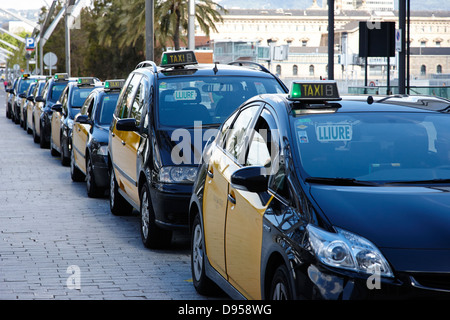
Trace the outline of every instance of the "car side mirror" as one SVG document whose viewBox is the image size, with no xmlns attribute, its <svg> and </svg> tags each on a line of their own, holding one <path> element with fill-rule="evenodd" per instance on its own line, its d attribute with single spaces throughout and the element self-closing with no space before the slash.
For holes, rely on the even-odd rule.
<svg viewBox="0 0 450 320">
<path fill-rule="evenodd" d="M 136 119 L 132 118 L 128 118 L 124 119 L 119 119 L 116 124 L 116 129 L 120 131 L 137 131 L 138 129 L 136 121 Z"/>
<path fill-rule="evenodd" d="M 54 104 L 51 108 L 52 111 L 61 112 L 62 110 L 62 104 Z"/>
<path fill-rule="evenodd" d="M 45 102 L 44 98 L 41 96 L 37 96 L 35 99 L 36 102 Z"/>
<path fill-rule="evenodd" d="M 231 186 L 236 189 L 241 190 L 253 192 L 257 193 L 267 191 L 268 185 L 269 175 L 266 174 L 267 168 L 260 166 L 249 166 L 236 170 L 231 176 Z"/>
<path fill-rule="evenodd" d="M 74 121 L 81 124 L 87 124 L 92 125 L 92 120 L 87 116 L 89 115 L 84 115 L 78 114 L 80 115 L 77 115 Z"/>
<path fill-rule="evenodd" d="M 19 98 L 26 98 L 26 94 L 25 93 L 21 93 L 17 96 L 19 96 Z"/>
<path fill-rule="evenodd" d="M 28 101 L 34 102 L 34 96 L 31 95 L 26 98 Z"/>
</svg>

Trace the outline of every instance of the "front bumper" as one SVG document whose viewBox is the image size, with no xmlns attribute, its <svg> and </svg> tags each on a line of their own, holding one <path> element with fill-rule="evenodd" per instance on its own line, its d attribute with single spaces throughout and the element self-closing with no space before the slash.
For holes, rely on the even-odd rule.
<svg viewBox="0 0 450 320">
<path fill-rule="evenodd" d="M 107 156 L 93 154 L 92 157 L 92 164 L 95 182 L 99 188 L 105 188 L 109 186 L 109 175 L 108 160 Z"/>
<path fill-rule="evenodd" d="M 304 271 L 296 270 L 295 285 L 297 298 L 337 300 L 397 300 L 420 299 L 450 299 L 450 276 L 443 274 L 424 274 L 418 273 L 414 274 L 405 272 L 397 273 L 395 278 L 384 278 L 376 274 L 370 275 L 357 275 L 353 273 L 336 271 L 328 268 L 316 265 L 309 265 Z"/>
<path fill-rule="evenodd" d="M 189 204 L 192 192 L 192 184 L 155 184 L 150 189 L 151 198 L 155 216 L 156 223 L 162 228 L 167 229 L 184 229 L 188 228 L 188 218 Z"/>
</svg>

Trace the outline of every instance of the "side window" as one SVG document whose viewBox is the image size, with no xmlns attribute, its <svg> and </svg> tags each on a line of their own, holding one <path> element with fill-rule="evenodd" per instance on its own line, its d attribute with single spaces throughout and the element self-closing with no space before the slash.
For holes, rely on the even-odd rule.
<svg viewBox="0 0 450 320">
<path fill-rule="evenodd" d="M 65 116 L 67 113 L 67 108 L 68 94 L 68 90 L 66 90 L 62 93 L 61 97 L 62 111 L 62 112 Z"/>
<path fill-rule="evenodd" d="M 131 115 L 130 117 L 136 119 L 137 126 L 139 126 L 141 121 L 142 116 L 145 108 L 145 104 L 147 100 L 148 94 L 148 81 L 146 77 L 142 76 L 140 83 L 139 83 L 137 91 L 132 104 Z"/>
<path fill-rule="evenodd" d="M 88 97 L 83 104 L 83 105 L 80 112 L 83 115 L 87 115 L 89 114 L 88 110 L 91 103 L 92 100 L 93 102 L 93 95 L 89 95 Z"/>
<path fill-rule="evenodd" d="M 119 118 L 128 118 L 130 113 L 130 111 L 132 104 L 133 99 L 139 84 L 139 81 L 141 77 L 141 75 L 136 74 L 128 81 L 128 85 L 123 88 L 125 88 L 123 92 L 122 92 L 117 106 L 116 115 Z"/>
<path fill-rule="evenodd" d="M 225 138 L 225 150 L 232 156 L 236 159 L 238 163 L 243 164 L 245 155 L 245 147 L 248 142 L 247 139 L 248 135 L 246 133 L 259 108 L 259 105 L 254 105 L 242 110 L 234 122 L 232 127 Z"/>
</svg>

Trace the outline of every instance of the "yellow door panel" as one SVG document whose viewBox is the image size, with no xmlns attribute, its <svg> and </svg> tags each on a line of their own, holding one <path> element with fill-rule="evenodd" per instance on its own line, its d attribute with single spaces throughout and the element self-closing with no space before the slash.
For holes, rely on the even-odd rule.
<svg viewBox="0 0 450 320">
<path fill-rule="evenodd" d="M 60 127 L 61 117 L 61 113 L 57 112 L 53 112 L 51 120 L 51 132 L 53 144 L 57 147 L 55 148 L 60 151 L 61 146 L 60 145 Z"/>
<path fill-rule="evenodd" d="M 216 149 L 210 160 L 209 170 L 212 177 L 208 175 L 205 184 L 203 208 L 205 239 L 205 243 L 207 255 L 212 266 L 225 278 L 227 278 L 226 274 L 225 253 L 225 224 L 227 204 L 227 197 L 230 175 L 237 168 L 234 163 L 222 150 Z"/>
<path fill-rule="evenodd" d="M 85 153 L 86 145 L 88 134 L 88 130 L 90 130 L 91 126 L 87 124 L 82 124 L 75 122 L 74 123 L 72 134 L 72 139 L 74 154 L 74 158 L 79 169 L 86 175 L 86 162 L 85 158 L 86 154 Z"/>
<path fill-rule="evenodd" d="M 248 299 L 261 299 L 261 253 L 263 220 L 263 216 L 268 204 L 263 204 L 257 193 L 233 189 L 230 185 L 229 197 L 226 221 L 226 265 L 229 282 L 245 295 Z"/>
</svg>

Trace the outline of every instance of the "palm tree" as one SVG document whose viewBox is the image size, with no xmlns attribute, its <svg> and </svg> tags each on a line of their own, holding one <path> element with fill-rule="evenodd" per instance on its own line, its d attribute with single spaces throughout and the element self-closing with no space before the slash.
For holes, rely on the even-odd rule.
<svg viewBox="0 0 450 320">
<path fill-rule="evenodd" d="M 167 40 L 171 39 L 176 50 L 179 49 L 181 36 L 186 33 L 188 22 L 188 0 L 155 0 L 155 7 L 154 14 L 155 18 L 154 31 L 156 44 L 162 47 L 166 47 Z M 118 43 L 119 47 L 133 45 L 145 38 L 145 0 L 137 0 L 133 1 L 125 0 L 112 0 L 113 4 L 110 8 L 115 14 L 119 13 L 119 18 L 113 22 L 118 22 L 115 36 L 119 39 Z M 227 12 L 224 8 L 212 0 L 196 0 L 196 20 L 202 30 L 205 34 L 209 35 L 211 29 L 217 31 L 215 23 L 224 21 L 220 12 Z M 99 23 L 99 27 L 112 23 L 110 18 Z M 120 5 L 120 9 L 112 8 Z M 103 44 L 112 44 L 107 41 Z M 105 40 L 109 39 L 106 36 Z"/>
</svg>

